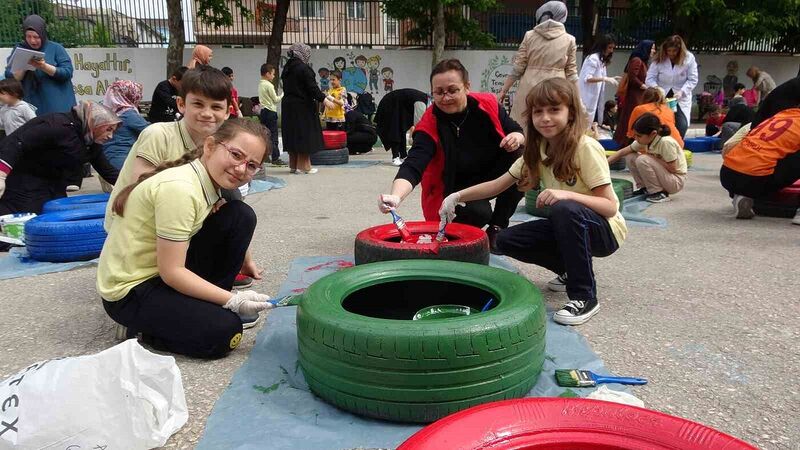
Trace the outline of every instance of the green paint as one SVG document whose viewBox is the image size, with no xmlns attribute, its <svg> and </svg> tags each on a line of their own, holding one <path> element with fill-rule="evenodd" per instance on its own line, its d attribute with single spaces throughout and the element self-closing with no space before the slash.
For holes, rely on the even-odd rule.
<svg viewBox="0 0 800 450">
<path fill-rule="evenodd" d="M 285 383 L 285 380 L 281 380 L 280 382 L 275 383 L 272 385 L 268 387 L 266 387 L 258 385 L 253 385 L 253 389 L 264 394 L 268 394 L 276 390 L 280 385 Z"/>
<path fill-rule="evenodd" d="M 564 398 L 576 398 L 581 397 L 571 389 L 567 389 L 559 395 L 559 397 Z"/>
</svg>

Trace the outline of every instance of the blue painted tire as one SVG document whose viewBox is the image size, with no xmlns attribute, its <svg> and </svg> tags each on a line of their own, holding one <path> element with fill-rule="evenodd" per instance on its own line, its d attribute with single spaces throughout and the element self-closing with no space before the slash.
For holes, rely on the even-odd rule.
<svg viewBox="0 0 800 450">
<path fill-rule="evenodd" d="M 108 202 L 111 194 L 99 194 L 79 195 L 57 199 L 46 202 L 43 206 L 42 213 L 48 213 L 60 211 L 64 211 L 78 209 L 82 209 L 94 206 L 100 203 L 104 204 Z"/>
<path fill-rule="evenodd" d="M 100 254 L 105 240 L 106 234 L 103 228 L 103 220 L 105 212 L 105 203 L 101 203 L 79 209 L 47 213 L 36 217 L 27 222 L 25 228 L 25 238 L 27 250 L 32 258 L 36 260 L 50 262 L 65 262 L 95 259 Z"/>
</svg>

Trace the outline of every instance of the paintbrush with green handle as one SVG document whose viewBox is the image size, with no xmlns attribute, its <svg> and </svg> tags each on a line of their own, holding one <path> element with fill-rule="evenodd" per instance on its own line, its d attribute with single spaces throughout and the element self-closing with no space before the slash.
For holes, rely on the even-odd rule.
<svg viewBox="0 0 800 450">
<path fill-rule="evenodd" d="M 558 385 L 564 387 L 591 387 L 605 383 L 613 383 L 627 385 L 643 385 L 647 383 L 647 379 L 631 377 L 620 377 L 604 376 L 598 375 L 588 370 L 568 369 L 555 369 L 555 375 Z"/>
</svg>

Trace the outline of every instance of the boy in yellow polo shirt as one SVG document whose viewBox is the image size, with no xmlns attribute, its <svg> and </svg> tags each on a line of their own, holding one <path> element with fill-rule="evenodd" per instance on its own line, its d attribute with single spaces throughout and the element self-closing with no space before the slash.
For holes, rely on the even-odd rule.
<svg viewBox="0 0 800 450">
<path fill-rule="evenodd" d="M 344 130 L 345 114 L 344 106 L 346 102 L 347 94 L 346 89 L 341 84 L 341 72 L 335 71 L 330 74 L 330 88 L 326 93 L 328 97 L 326 97 L 334 103 L 334 108 L 326 108 L 323 115 L 326 125 L 326 130 Z"/>
<path fill-rule="evenodd" d="M 128 330 L 128 338 L 141 332 L 144 340 L 158 349 L 203 358 L 222 357 L 240 344 L 243 325 L 239 315 L 251 316 L 270 307 L 268 296 L 251 291 L 231 292 L 235 276 L 243 264 L 256 224 L 256 216 L 251 207 L 241 201 L 231 201 L 212 215 L 211 210 L 219 198 L 218 188 L 235 189 L 251 180 L 260 169 L 268 148 L 267 131 L 262 125 L 242 119 L 230 119 L 212 136 L 207 137 L 200 150 L 189 152 L 173 163 L 160 165 L 156 173 L 120 191 L 113 206 L 116 216 L 100 256 L 97 273 L 97 290 L 110 317 Z"/>
</svg>

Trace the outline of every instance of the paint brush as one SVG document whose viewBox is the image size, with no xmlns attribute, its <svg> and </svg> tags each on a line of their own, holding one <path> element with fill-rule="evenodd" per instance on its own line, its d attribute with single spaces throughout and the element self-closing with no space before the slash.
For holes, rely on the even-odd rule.
<svg viewBox="0 0 800 450">
<path fill-rule="evenodd" d="M 273 308 L 279 307 L 290 306 L 295 306 L 299 304 L 302 298 L 302 294 L 290 294 L 279 298 L 268 300 L 267 302 L 273 305 Z"/>
<path fill-rule="evenodd" d="M 401 236 L 402 242 L 412 242 L 412 237 L 403 218 L 398 215 L 392 208 L 390 211 L 389 211 L 393 219 L 393 221 L 399 232 Z"/>
<path fill-rule="evenodd" d="M 605 383 L 614 383 L 626 385 L 643 385 L 647 383 L 647 379 L 631 377 L 623 377 L 601 376 L 594 373 L 588 370 L 568 369 L 555 369 L 555 375 L 558 385 L 564 387 L 591 387 Z"/>
</svg>

